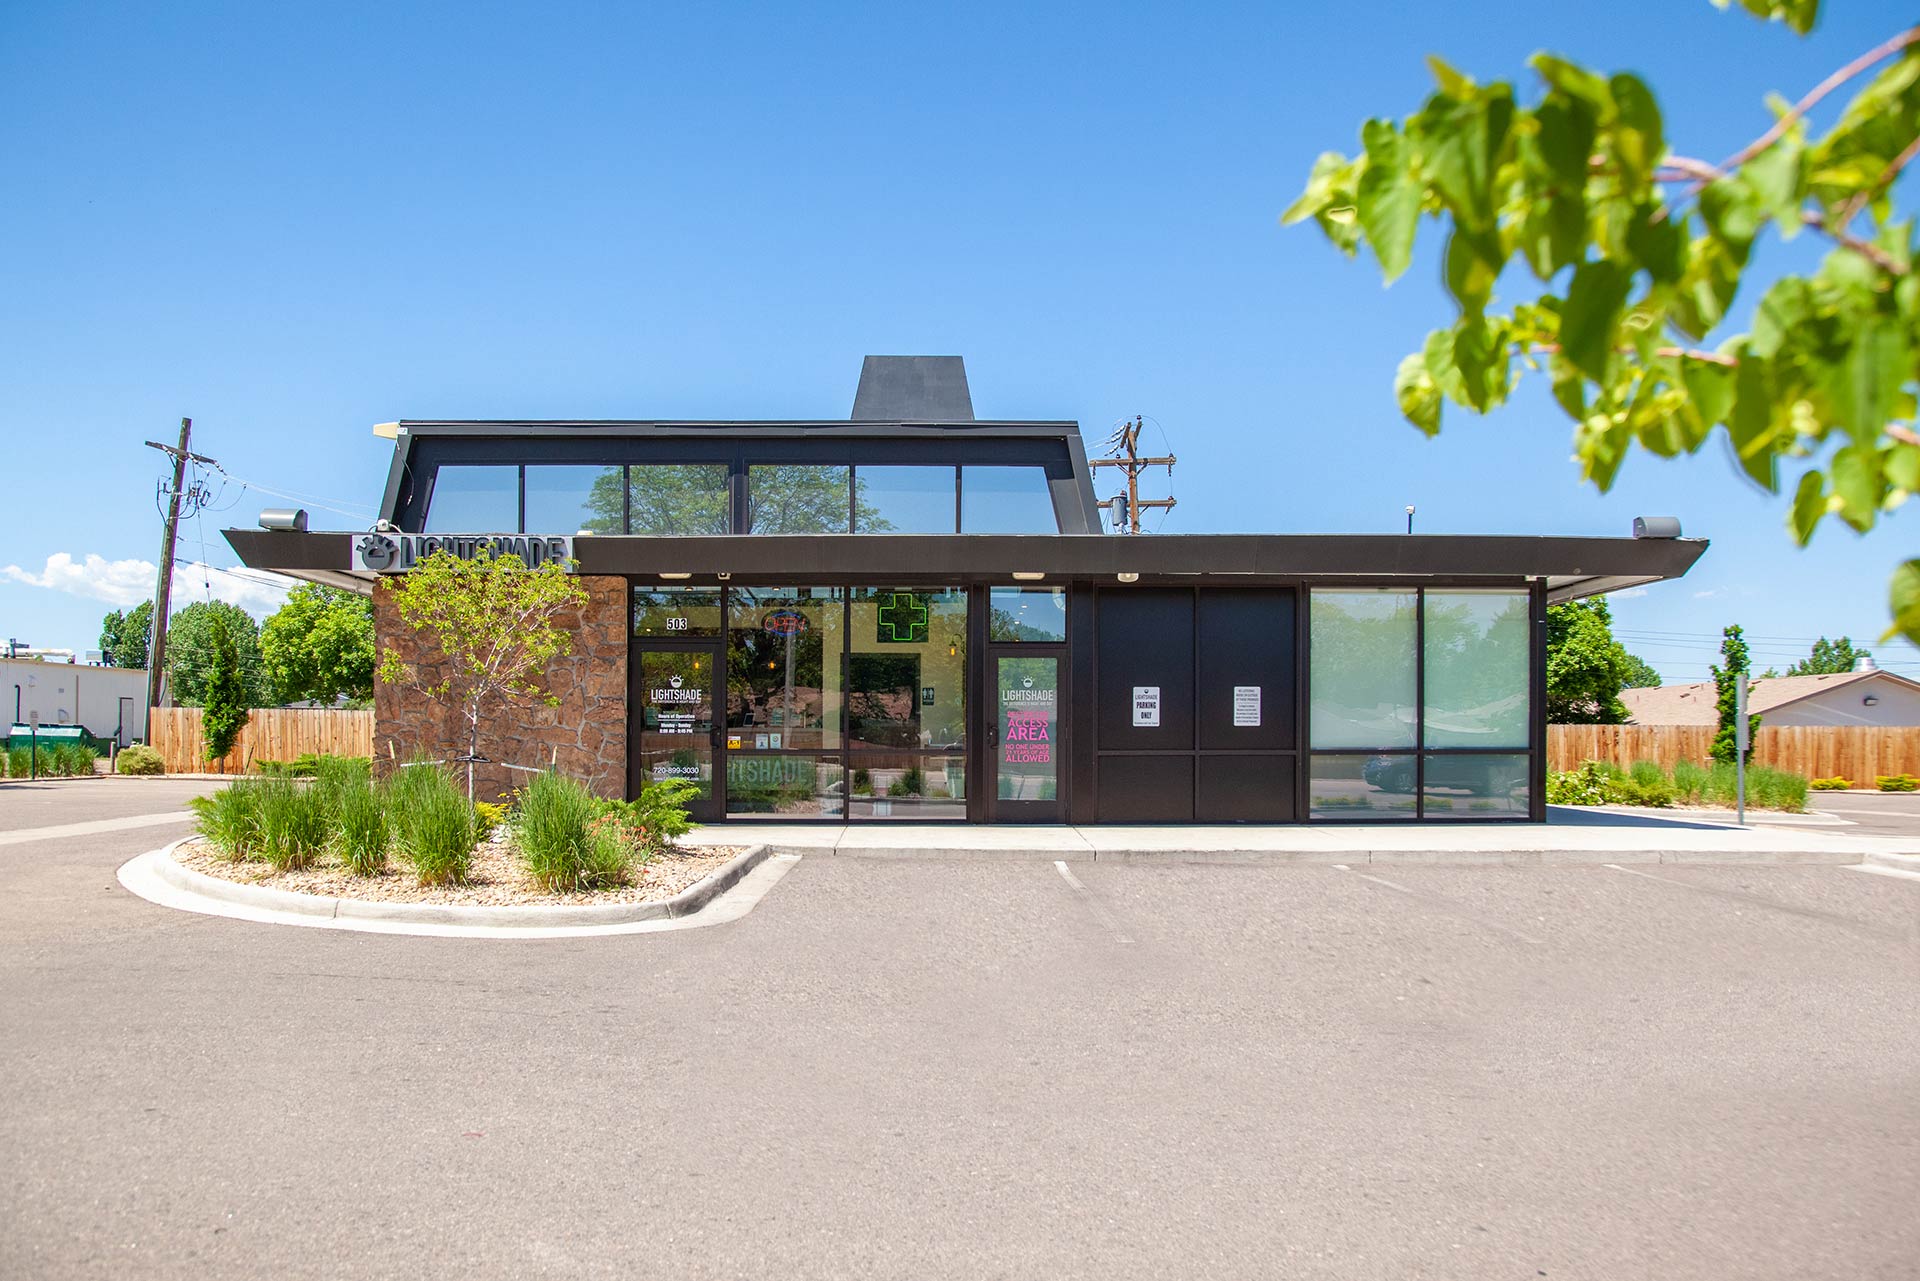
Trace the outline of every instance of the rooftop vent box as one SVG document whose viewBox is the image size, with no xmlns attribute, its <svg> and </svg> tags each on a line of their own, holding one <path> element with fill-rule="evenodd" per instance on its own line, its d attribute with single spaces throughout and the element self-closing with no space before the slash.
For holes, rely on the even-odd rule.
<svg viewBox="0 0 1920 1281">
<path fill-rule="evenodd" d="M 865 358 L 851 418 L 855 422 L 921 422 L 946 423 L 975 421 L 963 358 L 956 356 L 869 356 Z"/>
</svg>

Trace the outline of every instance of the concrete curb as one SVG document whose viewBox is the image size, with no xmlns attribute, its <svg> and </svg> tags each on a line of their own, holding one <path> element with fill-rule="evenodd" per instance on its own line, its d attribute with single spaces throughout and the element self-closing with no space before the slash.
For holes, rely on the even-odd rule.
<svg viewBox="0 0 1920 1281">
<path fill-rule="evenodd" d="M 1863 861 L 1869 864 L 1897 869 L 1920 874 L 1920 854 L 1910 855 L 1894 853 L 1872 852 Z"/>
<path fill-rule="evenodd" d="M 150 869 L 159 880 L 184 894 L 271 912 L 326 919 L 483 928 L 502 931 L 623 925 L 691 916 L 731 888 L 775 851 L 765 844 L 752 846 L 721 868 L 667 901 L 591 906 L 471 906 L 380 902 L 305 894 L 230 881 L 190 870 L 173 859 L 172 853 L 190 836 L 158 850 Z"/>
</svg>

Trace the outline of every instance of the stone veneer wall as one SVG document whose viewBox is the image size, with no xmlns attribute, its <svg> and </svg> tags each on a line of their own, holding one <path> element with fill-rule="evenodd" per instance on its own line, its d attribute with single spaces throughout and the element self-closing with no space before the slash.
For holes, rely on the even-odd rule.
<svg viewBox="0 0 1920 1281">
<path fill-rule="evenodd" d="M 482 718 L 479 752 L 493 761 L 543 768 L 556 758 L 559 772 L 583 780 L 602 796 L 624 797 L 627 773 L 628 588 L 624 577 L 581 577 L 590 599 L 582 609 L 561 614 L 555 622 L 572 634 L 572 652 L 553 659 L 543 683 L 559 700 L 557 707 L 537 704 Z M 408 687 L 375 682 L 374 752 L 383 768 L 392 756 L 402 761 L 420 753 L 442 758 L 465 753 L 468 729 L 458 710 L 427 700 Z M 405 628 L 385 591 L 373 594 L 376 645 L 398 650 L 409 663 L 422 664 L 426 635 Z M 490 801 L 529 778 L 524 773 L 488 763 L 476 772 L 475 798 Z M 434 663 L 421 665 L 421 676 L 430 683 L 438 679 Z"/>
</svg>

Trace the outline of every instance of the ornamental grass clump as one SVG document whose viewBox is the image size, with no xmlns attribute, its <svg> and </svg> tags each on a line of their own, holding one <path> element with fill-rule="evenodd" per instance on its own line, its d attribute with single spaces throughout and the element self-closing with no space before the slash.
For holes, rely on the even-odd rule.
<svg viewBox="0 0 1920 1281">
<path fill-rule="evenodd" d="M 236 862 L 259 857 L 261 852 L 262 826 L 261 783 L 243 778 L 207 796 L 192 798 L 188 803 L 195 814 L 197 832 L 227 859 Z"/>
<path fill-rule="evenodd" d="M 329 796 L 330 812 L 336 831 L 336 844 L 341 861 L 357 876 L 374 876 L 383 871 L 387 862 L 391 831 L 386 799 L 370 778 L 363 775 L 340 784 Z"/>
<path fill-rule="evenodd" d="M 626 861 L 618 857 L 613 836 L 597 825 L 600 807 L 585 785 L 553 772 L 541 772 L 521 793 L 514 832 L 522 858 L 534 881 L 551 893 L 587 888 L 586 877 L 599 884 L 611 876 L 624 876 Z"/>
<path fill-rule="evenodd" d="M 139 775 L 144 776 L 159 775 L 165 772 L 165 761 L 157 749 L 144 745 L 136 744 L 119 751 L 115 761 L 116 772 L 122 775 Z"/>
<path fill-rule="evenodd" d="M 463 790 L 438 764 L 418 761 L 401 769 L 389 786 L 388 794 L 393 844 L 423 886 L 465 883 L 470 873 L 473 851 L 479 837 L 479 821 Z"/>
<path fill-rule="evenodd" d="M 298 871 L 311 866 L 327 844 L 329 823 L 325 796 L 316 790 L 286 778 L 268 778 L 258 784 L 260 796 L 260 852 L 263 859 L 280 871 Z"/>
</svg>

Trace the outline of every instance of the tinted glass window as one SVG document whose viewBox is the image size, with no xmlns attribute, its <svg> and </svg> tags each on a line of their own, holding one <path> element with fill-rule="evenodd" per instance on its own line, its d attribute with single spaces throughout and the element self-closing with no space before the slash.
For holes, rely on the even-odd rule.
<svg viewBox="0 0 1920 1281">
<path fill-rule="evenodd" d="M 633 630 L 636 637 L 715 636 L 721 633 L 721 593 L 719 588 L 699 587 L 634 587 L 632 596 L 634 613 Z"/>
<path fill-rule="evenodd" d="M 1523 592 L 1429 590 L 1425 595 L 1424 646 L 1425 745 L 1430 747 L 1526 749 L 1530 740 L 1529 597 Z"/>
<path fill-rule="evenodd" d="M 1060 588 L 1023 588 L 993 587 L 990 594 L 989 639 L 996 641 L 1060 642 L 1065 640 L 1065 590 Z"/>
<path fill-rule="evenodd" d="M 849 533 L 849 467 L 802 464 L 753 465 L 749 469 L 749 513 L 750 533 L 763 534 Z"/>
<path fill-rule="evenodd" d="M 727 638 L 728 673 L 727 724 L 730 751 L 737 730 L 744 750 L 784 750 L 840 747 L 843 593 L 838 588 L 734 588 L 728 593 L 729 611 Z"/>
<path fill-rule="evenodd" d="M 1356 591 L 1316 591 L 1311 594 L 1311 745 L 1314 749 L 1414 747 L 1416 722 L 1417 596 L 1413 591 L 1364 590 Z"/>
<path fill-rule="evenodd" d="M 995 533 L 1004 534 L 1053 533 L 1059 532 L 1045 470 L 1037 466 L 967 466 L 962 469 L 961 533 Z"/>
<path fill-rule="evenodd" d="M 861 466 L 854 470 L 855 502 L 855 533 L 955 533 L 956 468 L 949 466 Z"/>
<path fill-rule="evenodd" d="M 510 465 L 492 466 L 459 465 L 437 468 L 423 530 L 430 533 L 486 533 L 519 531 L 519 468 Z"/>
<path fill-rule="evenodd" d="M 602 534 L 620 534 L 623 529 L 622 495 L 623 467 L 613 466 L 528 465 L 526 471 L 525 533 L 571 535 L 583 529 Z"/>
<path fill-rule="evenodd" d="M 857 749 L 962 749 L 965 743 L 967 598 L 963 588 L 880 589 L 861 588 L 853 591 L 848 694 L 849 745 Z"/>
<path fill-rule="evenodd" d="M 681 537 L 721 535 L 731 533 L 731 503 L 729 489 L 729 468 L 724 464 L 636 464 L 627 469 L 630 510 L 629 532 L 636 535 Z"/>
</svg>

